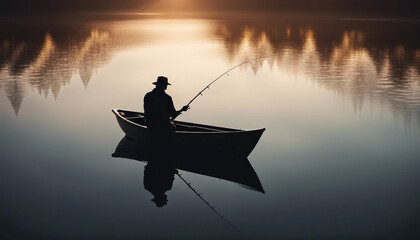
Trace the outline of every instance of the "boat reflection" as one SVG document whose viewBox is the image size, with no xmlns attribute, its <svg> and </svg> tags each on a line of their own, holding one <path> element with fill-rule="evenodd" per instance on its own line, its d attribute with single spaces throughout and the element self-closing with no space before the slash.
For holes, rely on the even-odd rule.
<svg viewBox="0 0 420 240">
<path fill-rule="evenodd" d="M 184 148 L 185 149 L 149 145 L 132 140 L 125 136 L 119 143 L 115 151 L 112 156 L 116 158 L 124 158 L 141 161 L 147 163 L 144 172 L 144 188 L 154 195 L 153 201 L 157 207 L 161 207 L 167 204 L 167 197 L 165 193 L 171 189 L 176 174 L 182 178 L 177 171 L 181 170 L 229 181 L 236 183 L 245 188 L 260 192 L 265 193 L 262 185 L 256 173 L 247 158 L 240 158 L 235 155 L 225 151 L 202 152 Z"/>
</svg>

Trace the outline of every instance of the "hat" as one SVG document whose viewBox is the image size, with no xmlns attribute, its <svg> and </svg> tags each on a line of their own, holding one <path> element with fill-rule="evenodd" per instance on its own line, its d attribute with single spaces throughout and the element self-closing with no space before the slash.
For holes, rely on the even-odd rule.
<svg viewBox="0 0 420 240">
<path fill-rule="evenodd" d="M 164 85 L 162 84 L 166 85 L 170 85 L 172 84 L 168 83 L 168 78 L 164 77 L 165 76 L 160 76 L 158 77 L 156 82 L 153 82 L 154 85 Z"/>
</svg>

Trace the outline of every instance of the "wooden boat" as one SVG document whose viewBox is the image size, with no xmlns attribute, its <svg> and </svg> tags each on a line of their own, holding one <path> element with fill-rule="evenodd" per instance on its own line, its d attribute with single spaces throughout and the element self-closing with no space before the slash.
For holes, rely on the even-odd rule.
<svg viewBox="0 0 420 240">
<path fill-rule="evenodd" d="M 139 161 L 147 163 L 154 162 L 159 162 L 170 165 L 177 169 L 215 178 L 221 179 L 236 183 L 243 187 L 263 193 L 265 192 L 261 183 L 255 171 L 247 158 L 241 157 L 234 157 L 224 151 L 213 151 L 203 154 L 199 152 L 186 150 L 187 149 L 176 149 L 170 152 L 166 151 L 162 151 L 162 148 L 152 148 L 140 142 L 137 142 L 126 137 L 124 137 L 120 142 L 112 156 L 116 158 L 125 158 Z"/>
<path fill-rule="evenodd" d="M 184 147 L 205 150 L 222 150 L 246 157 L 250 154 L 256 145 L 265 129 L 260 129 L 247 131 L 243 130 L 220 127 L 180 121 L 174 121 L 176 128 L 176 132 L 166 133 L 155 133 L 147 129 L 143 113 L 117 109 L 111 109 L 115 115 L 120 126 L 127 136 L 132 139 L 145 143 L 154 144 L 158 144 L 164 146 Z"/>
</svg>

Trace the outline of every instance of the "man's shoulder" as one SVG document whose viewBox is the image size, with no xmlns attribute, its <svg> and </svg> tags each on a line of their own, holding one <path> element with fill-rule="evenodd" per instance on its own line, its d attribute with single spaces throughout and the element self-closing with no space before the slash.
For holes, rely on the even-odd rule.
<svg viewBox="0 0 420 240">
<path fill-rule="evenodd" d="M 168 95 L 165 91 L 165 95 L 164 93 L 165 97 L 167 97 L 168 99 L 172 99 L 170 95 Z"/>
<path fill-rule="evenodd" d="M 159 96 L 163 97 L 161 98 L 172 99 L 170 95 L 169 95 L 165 92 L 164 92 Z"/>
<path fill-rule="evenodd" d="M 151 91 L 145 94 L 145 98 L 148 97 L 153 96 L 151 95 L 155 95 L 155 92 L 153 91 Z"/>
<path fill-rule="evenodd" d="M 145 98 L 153 97 L 164 98 L 168 99 L 172 99 L 171 96 L 166 93 L 167 92 L 160 93 L 156 91 L 153 90 L 145 94 Z"/>
</svg>

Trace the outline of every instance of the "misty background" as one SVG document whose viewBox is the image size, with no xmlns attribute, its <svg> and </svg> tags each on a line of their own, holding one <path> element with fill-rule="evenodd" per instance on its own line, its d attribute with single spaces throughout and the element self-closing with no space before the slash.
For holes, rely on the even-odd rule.
<svg viewBox="0 0 420 240">
<path fill-rule="evenodd" d="M 243 12 L 258 11 L 265 12 L 267 11 L 301 13 L 352 15 L 379 15 L 385 17 L 397 16 L 404 17 L 416 17 L 420 15 L 418 10 L 420 5 L 418 0 L 368 0 L 276 0 L 174 0 L 58 0 L 2 0 L 0 3 L 0 14 L 4 15 L 13 14 L 49 14 L 79 12 L 169 12 L 207 12 L 211 13 L 218 12 Z"/>
</svg>

